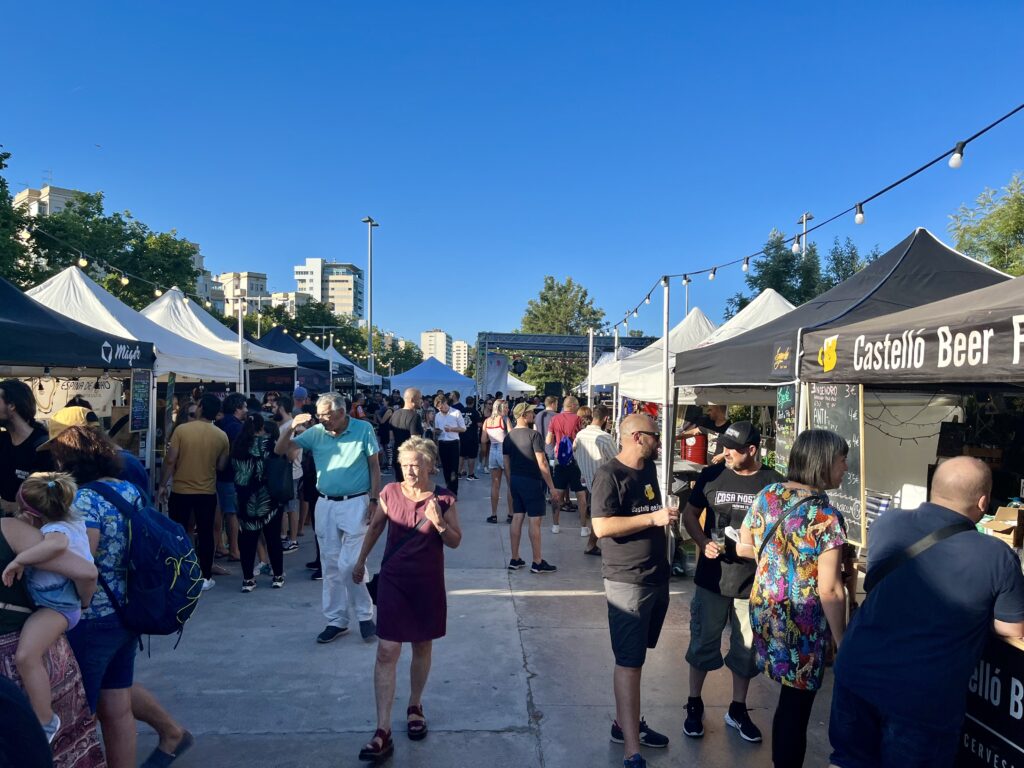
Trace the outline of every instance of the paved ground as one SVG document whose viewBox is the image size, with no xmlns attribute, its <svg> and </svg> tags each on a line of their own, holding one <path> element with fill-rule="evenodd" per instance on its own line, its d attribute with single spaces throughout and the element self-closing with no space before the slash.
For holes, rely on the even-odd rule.
<svg viewBox="0 0 1024 768">
<path fill-rule="evenodd" d="M 428 740 L 414 744 L 404 737 L 404 711 L 408 689 L 408 650 L 399 665 L 399 689 L 395 712 L 396 753 L 388 765 L 574 768 L 578 766 L 621 766 L 622 748 L 607 739 L 615 711 L 610 681 L 613 665 L 598 558 L 584 557 L 578 525 L 564 516 L 559 536 L 544 527 L 544 557 L 560 568 L 558 574 L 543 576 L 504 570 L 509 557 L 508 525 L 487 525 L 489 481 L 484 475 L 478 483 L 463 483 L 459 505 L 464 534 L 461 548 L 447 552 L 448 636 L 435 643 L 433 669 L 423 702 L 431 730 Z M 375 721 L 372 679 L 375 646 L 350 635 L 323 647 L 313 641 L 324 624 L 320 611 L 320 582 L 311 582 L 303 564 L 312 558 L 312 531 L 308 529 L 299 551 L 285 556 L 287 584 L 283 590 L 271 590 L 269 577 L 261 577 L 255 593 L 241 594 L 237 563 L 232 576 L 218 577 L 216 588 L 205 594 L 176 651 L 165 638 L 154 640 L 151 657 L 139 654 L 136 674 L 197 737 L 196 747 L 175 765 L 220 768 L 354 766 L 359 747 L 371 737 Z M 748 745 L 722 723 L 731 689 L 727 671 L 710 674 L 705 690 L 706 736 L 700 741 L 681 736 L 688 679 L 683 658 L 687 644 L 691 580 L 675 579 L 669 617 L 658 648 L 651 653 L 644 671 L 643 710 L 649 723 L 672 738 L 667 750 L 648 750 L 649 765 L 770 766 L 770 720 L 778 690 L 764 677 L 751 686 L 752 716 L 766 734 L 764 745 Z M 807 766 L 827 766 L 827 715 L 830 696 L 828 690 L 818 697 L 811 725 Z M 140 761 L 156 743 L 152 732 L 142 726 L 139 744 Z M 524 536 L 524 557 L 529 562 L 529 546 Z"/>
</svg>

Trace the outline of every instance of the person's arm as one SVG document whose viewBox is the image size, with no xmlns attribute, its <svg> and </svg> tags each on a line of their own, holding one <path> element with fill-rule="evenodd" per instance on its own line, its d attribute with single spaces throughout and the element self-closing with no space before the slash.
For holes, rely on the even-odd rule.
<svg viewBox="0 0 1024 768">
<path fill-rule="evenodd" d="M 67 550 L 69 543 L 68 536 L 62 532 L 49 532 L 44 535 L 43 540 L 26 550 L 20 553 L 7 565 L 2 574 L 3 584 L 9 587 L 22 576 L 26 567 L 38 565 L 47 561 Z"/>
<path fill-rule="evenodd" d="M 387 509 L 383 501 L 379 501 L 373 509 L 360 553 L 353 568 L 352 579 L 354 583 L 362 583 L 365 576 L 365 567 L 366 559 L 379 539 L 385 528 L 387 520 Z"/>
<path fill-rule="evenodd" d="M 217 461 L 216 466 L 217 471 L 223 471 L 227 466 L 230 459 L 231 446 L 228 440 L 222 448 L 222 451 Z M 225 432 L 225 439 L 227 436 Z"/>
<path fill-rule="evenodd" d="M 158 505 L 166 502 L 169 491 L 173 478 L 179 453 L 176 441 L 175 442 L 173 436 L 164 459 L 162 476 L 157 496 Z"/>
<path fill-rule="evenodd" d="M 73 581 L 84 606 L 87 606 L 96 588 L 97 570 L 94 564 L 69 550 L 65 550 L 47 562 L 46 570 L 63 576 Z M 8 518 L 0 522 L 4 536 L 16 554 L 28 549 L 42 541 L 42 535 L 33 527 L 19 520 Z M 95 552 L 93 541 L 93 531 L 89 529 L 90 548 Z M 99 531 L 95 530 L 95 539 L 98 544 Z"/>
<path fill-rule="evenodd" d="M 461 542 L 461 530 L 459 526 L 455 503 L 454 502 L 443 516 L 436 496 L 427 503 L 424 514 L 438 532 L 444 544 L 451 548 L 457 548 Z"/>
<path fill-rule="evenodd" d="M 305 413 L 301 413 L 295 416 L 289 425 L 284 429 L 282 429 L 278 439 L 274 447 L 274 453 L 278 455 L 288 455 L 290 451 L 296 447 L 300 449 L 304 446 L 293 438 L 294 429 L 300 425 L 307 424 L 312 421 L 312 416 Z"/>
<path fill-rule="evenodd" d="M 371 483 L 369 494 L 369 505 L 367 515 L 367 523 L 371 520 L 378 510 L 380 505 L 379 501 L 381 485 L 381 475 L 380 462 L 377 456 L 378 450 L 367 450 L 367 461 Z M 374 449 L 376 444 L 371 435 Z"/>
<path fill-rule="evenodd" d="M 818 590 L 823 610 L 837 646 L 840 647 L 846 627 L 846 597 L 845 590 L 842 580 L 842 543 L 821 553 L 818 558 Z"/>
<path fill-rule="evenodd" d="M 456 426 L 451 431 L 458 433 L 462 433 L 466 432 L 466 427 L 464 418 L 461 413 L 456 417 Z"/>
<path fill-rule="evenodd" d="M 753 535 L 745 519 L 739 532 L 740 538 L 740 542 L 736 544 L 736 551 L 738 556 L 749 559 L 756 559 L 757 555 L 757 551 L 754 545 Z"/>
<path fill-rule="evenodd" d="M 700 552 L 705 556 L 711 559 L 717 558 L 721 551 L 719 546 L 706 535 L 699 521 L 700 515 L 706 512 L 704 508 L 699 508 L 692 503 L 687 503 L 683 513 L 683 520 L 684 528 L 697 545 Z"/>
<path fill-rule="evenodd" d="M 552 497 L 553 501 L 557 504 L 561 502 L 561 491 L 555 488 L 553 482 L 546 454 L 542 451 L 534 454 L 539 469 Z"/>
<path fill-rule="evenodd" d="M 663 507 L 652 512 L 641 515 L 628 516 L 596 517 L 592 518 L 594 535 L 599 538 L 628 536 L 653 527 L 662 527 L 669 524 L 670 520 L 669 510 Z"/>
<path fill-rule="evenodd" d="M 993 629 L 996 634 L 1002 637 L 1017 639 L 1024 637 L 1024 621 L 1016 622 L 1006 622 L 998 620 L 994 620 L 993 625 Z"/>
</svg>

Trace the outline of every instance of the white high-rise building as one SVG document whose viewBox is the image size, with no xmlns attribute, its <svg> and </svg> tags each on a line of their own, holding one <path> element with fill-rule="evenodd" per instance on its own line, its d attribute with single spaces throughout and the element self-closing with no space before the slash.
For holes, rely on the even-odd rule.
<svg viewBox="0 0 1024 768">
<path fill-rule="evenodd" d="M 21 191 L 13 196 L 13 207 L 23 207 L 30 216 L 44 216 L 62 211 L 70 200 L 76 195 L 82 193 L 77 190 L 55 187 L 47 184 L 40 189 L 33 189 L 29 188 Z"/>
<path fill-rule="evenodd" d="M 424 360 L 433 357 L 446 365 L 452 365 L 453 359 L 453 341 L 450 335 L 439 329 L 421 332 L 421 342 L 420 346 Z"/>
<path fill-rule="evenodd" d="M 297 285 L 297 292 L 306 294 L 314 301 L 329 304 L 335 313 L 360 318 L 365 315 L 365 284 L 363 270 L 351 263 L 330 262 L 321 258 L 307 258 L 304 264 L 294 266 L 294 275 Z"/>
<path fill-rule="evenodd" d="M 465 375 L 469 361 L 469 346 L 467 342 L 462 340 L 457 340 L 452 343 L 452 362 L 451 366 L 459 373 Z"/>
<path fill-rule="evenodd" d="M 259 312 L 261 308 L 271 306 L 272 300 L 271 294 L 267 293 L 267 273 L 250 272 L 228 272 L 219 274 L 216 281 L 221 285 L 224 297 L 224 314 L 231 316 L 236 315 L 241 304 L 243 315 L 252 312 Z"/>
</svg>

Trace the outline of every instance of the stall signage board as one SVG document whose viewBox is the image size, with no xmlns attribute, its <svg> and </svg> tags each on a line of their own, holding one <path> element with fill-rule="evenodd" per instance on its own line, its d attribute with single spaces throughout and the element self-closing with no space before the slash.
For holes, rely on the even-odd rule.
<svg viewBox="0 0 1024 768">
<path fill-rule="evenodd" d="M 152 385 L 152 371 L 144 369 L 133 369 L 131 373 L 129 406 L 130 410 L 130 432 L 141 432 L 149 429 Z"/>
<path fill-rule="evenodd" d="M 796 385 L 786 385 L 777 389 L 776 433 L 775 440 L 775 451 L 776 457 L 774 467 L 776 472 L 785 477 L 788 469 L 788 458 L 796 433 Z"/>
<path fill-rule="evenodd" d="M 812 428 L 832 430 L 844 438 L 849 445 L 848 468 L 840 488 L 828 491 L 828 497 L 833 507 L 843 514 L 847 527 L 847 538 L 850 543 L 862 546 L 866 543 L 865 538 L 866 527 L 864 511 L 865 507 L 862 475 L 863 465 L 863 386 L 854 384 L 832 384 L 810 383 L 808 387 L 811 422 Z"/>
<path fill-rule="evenodd" d="M 1024 649 L 992 635 L 968 685 L 966 716 L 955 765 L 959 768 L 980 768 L 984 766 L 1024 766 Z"/>
</svg>

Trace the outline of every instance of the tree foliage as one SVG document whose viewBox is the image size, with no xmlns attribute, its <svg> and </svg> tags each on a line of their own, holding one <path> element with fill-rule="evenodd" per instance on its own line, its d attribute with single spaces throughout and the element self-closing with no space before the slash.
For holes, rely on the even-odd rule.
<svg viewBox="0 0 1024 768">
<path fill-rule="evenodd" d="M 973 208 L 963 204 L 950 218 L 949 230 L 955 237 L 956 248 L 965 254 L 984 262 L 995 268 L 1016 276 L 1024 274 L 1024 181 L 1020 173 L 1016 173 L 1001 191 L 986 188 L 976 200 Z"/>
<path fill-rule="evenodd" d="M 570 277 L 559 283 L 553 276 L 545 276 L 543 286 L 537 298 L 529 300 L 522 319 L 520 332 L 527 333 L 584 336 L 591 327 L 597 332 L 605 330 L 604 311 L 596 307 L 587 290 Z M 555 357 L 524 355 L 529 367 L 523 377 L 528 383 L 541 387 L 547 382 L 560 382 L 565 391 L 575 386 L 586 376 L 587 367 L 585 357 L 573 359 L 569 352 Z"/>
<path fill-rule="evenodd" d="M 877 258 L 881 253 L 876 245 L 866 257 L 861 256 L 857 247 L 848 236 L 842 244 L 836 236 L 831 249 L 826 257 L 822 283 L 822 291 L 828 290 L 851 277 Z"/>
<path fill-rule="evenodd" d="M 20 287 L 26 287 L 28 250 L 21 236 L 27 225 L 27 218 L 23 212 L 13 207 L 13 199 L 7 182 L 2 172 L 7 166 L 7 161 L 11 155 L 0 147 L 0 274 Z"/>
</svg>

